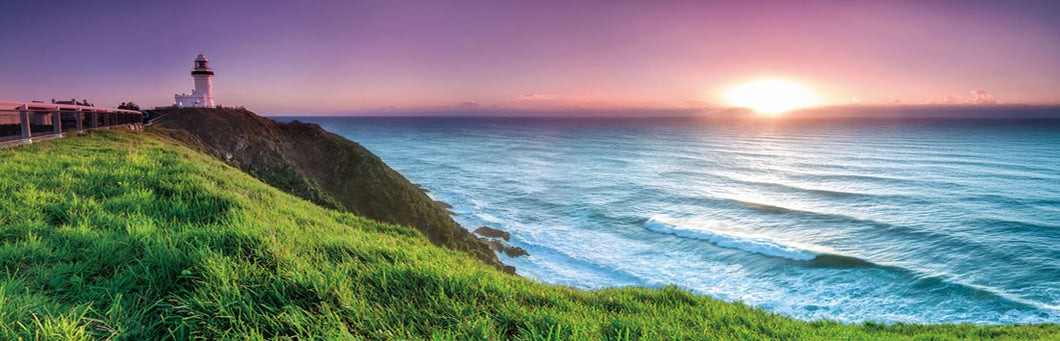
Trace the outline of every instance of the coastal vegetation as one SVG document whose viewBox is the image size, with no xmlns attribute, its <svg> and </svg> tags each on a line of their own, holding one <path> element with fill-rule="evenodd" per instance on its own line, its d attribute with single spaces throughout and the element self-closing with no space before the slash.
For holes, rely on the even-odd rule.
<svg viewBox="0 0 1060 341">
<path fill-rule="evenodd" d="M 734 302 L 722 302 L 673 287 L 625 288 L 585 291 L 544 284 L 507 274 L 468 252 L 440 246 L 418 228 L 370 220 L 329 199 L 308 200 L 286 192 L 224 161 L 205 144 L 182 143 L 173 137 L 187 132 L 159 130 L 143 132 L 111 130 L 0 150 L 0 340 L 58 340 L 267 339 L 306 340 L 361 339 L 664 340 L 871 340 L 1060 339 L 1060 326 L 1054 324 L 1001 326 L 878 324 L 847 325 L 829 321 L 798 321 Z"/>
<path fill-rule="evenodd" d="M 468 253 L 497 268 L 511 272 L 513 268 L 505 267 L 490 249 L 452 219 L 446 209 L 428 197 L 424 192 L 359 144 L 326 131 L 316 124 L 299 122 L 281 123 L 257 115 L 243 108 L 172 108 L 158 111 L 164 117 L 152 129 L 205 153 L 212 155 L 274 187 L 327 208 L 337 209 L 378 221 L 415 228 L 436 245 Z"/>
</svg>

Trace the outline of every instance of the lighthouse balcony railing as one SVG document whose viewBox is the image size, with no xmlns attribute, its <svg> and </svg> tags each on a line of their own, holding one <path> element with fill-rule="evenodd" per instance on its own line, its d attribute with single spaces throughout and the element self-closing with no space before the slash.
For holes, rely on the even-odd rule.
<svg viewBox="0 0 1060 341">
<path fill-rule="evenodd" d="M 126 127 L 136 129 L 142 129 L 143 115 L 140 111 L 73 105 L 55 104 L 31 102 L 10 102 L 0 101 L 0 147 L 32 142 L 47 139 L 62 137 L 69 133 L 78 133 L 93 129 L 101 129 L 117 127 Z"/>
</svg>

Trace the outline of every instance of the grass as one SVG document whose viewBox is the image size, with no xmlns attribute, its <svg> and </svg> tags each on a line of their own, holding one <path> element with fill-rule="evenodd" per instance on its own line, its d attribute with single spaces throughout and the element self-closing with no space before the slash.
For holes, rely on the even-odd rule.
<svg viewBox="0 0 1060 341">
<path fill-rule="evenodd" d="M 381 222 L 411 227 L 425 235 L 433 244 L 465 252 L 495 267 L 507 270 L 492 251 L 457 223 L 426 194 L 363 147 L 342 137 L 328 132 L 315 124 L 293 122 L 281 123 L 257 115 L 245 109 L 219 108 L 183 108 L 164 111 L 166 116 L 151 127 L 150 131 L 174 139 L 205 153 L 216 157 L 273 187 L 328 208 L 336 208 Z"/>
<path fill-rule="evenodd" d="M 721 302 L 672 287 L 609 289 L 589 292 L 542 284 L 499 272 L 465 254 L 431 245 L 417 230 L 372 221 L 350 214 L 323 208 L 275 189 L 221 162 L 153 134 L 113 130 L 0 150 L 0 340 L 280 339 L 295 340 L 373 339 L 652 340 L 775 340 L 828 339 L 865 340 L 1060 339 L 1060 326 L 1054 324 L 1013 326 L 840 324 L 828 321 L 796 321 L 737 303 Z"/>
</svg>

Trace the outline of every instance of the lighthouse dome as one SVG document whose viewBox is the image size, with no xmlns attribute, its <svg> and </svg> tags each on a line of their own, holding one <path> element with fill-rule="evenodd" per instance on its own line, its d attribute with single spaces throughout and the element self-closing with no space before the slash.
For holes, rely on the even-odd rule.
<svg viewBox="0 0 1060 341">
<path fill-rule="evenodd" d="M 195 60 L 197 62 L 208 62 L 208 60 L 203 54 L 199 54 Z"/>
</svg>

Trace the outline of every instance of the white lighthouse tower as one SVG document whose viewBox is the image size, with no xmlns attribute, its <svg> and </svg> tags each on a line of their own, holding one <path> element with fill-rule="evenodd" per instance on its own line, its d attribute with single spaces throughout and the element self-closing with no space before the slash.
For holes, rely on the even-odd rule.
<svg viewBox="0 0 1060 341">
<path fill-rule="evenodd" d="M 178 107 L 214 107 L 214 99 L 212 91 L 212 78 L 214 74 L 208 65 L 208 59 L 200 53 L 194 61 L 194 67 L 191 74 L 194 79 L 195 86 L 191 94 L 179 94 L 175 95 L 175 102 Z"/>
</svg>

